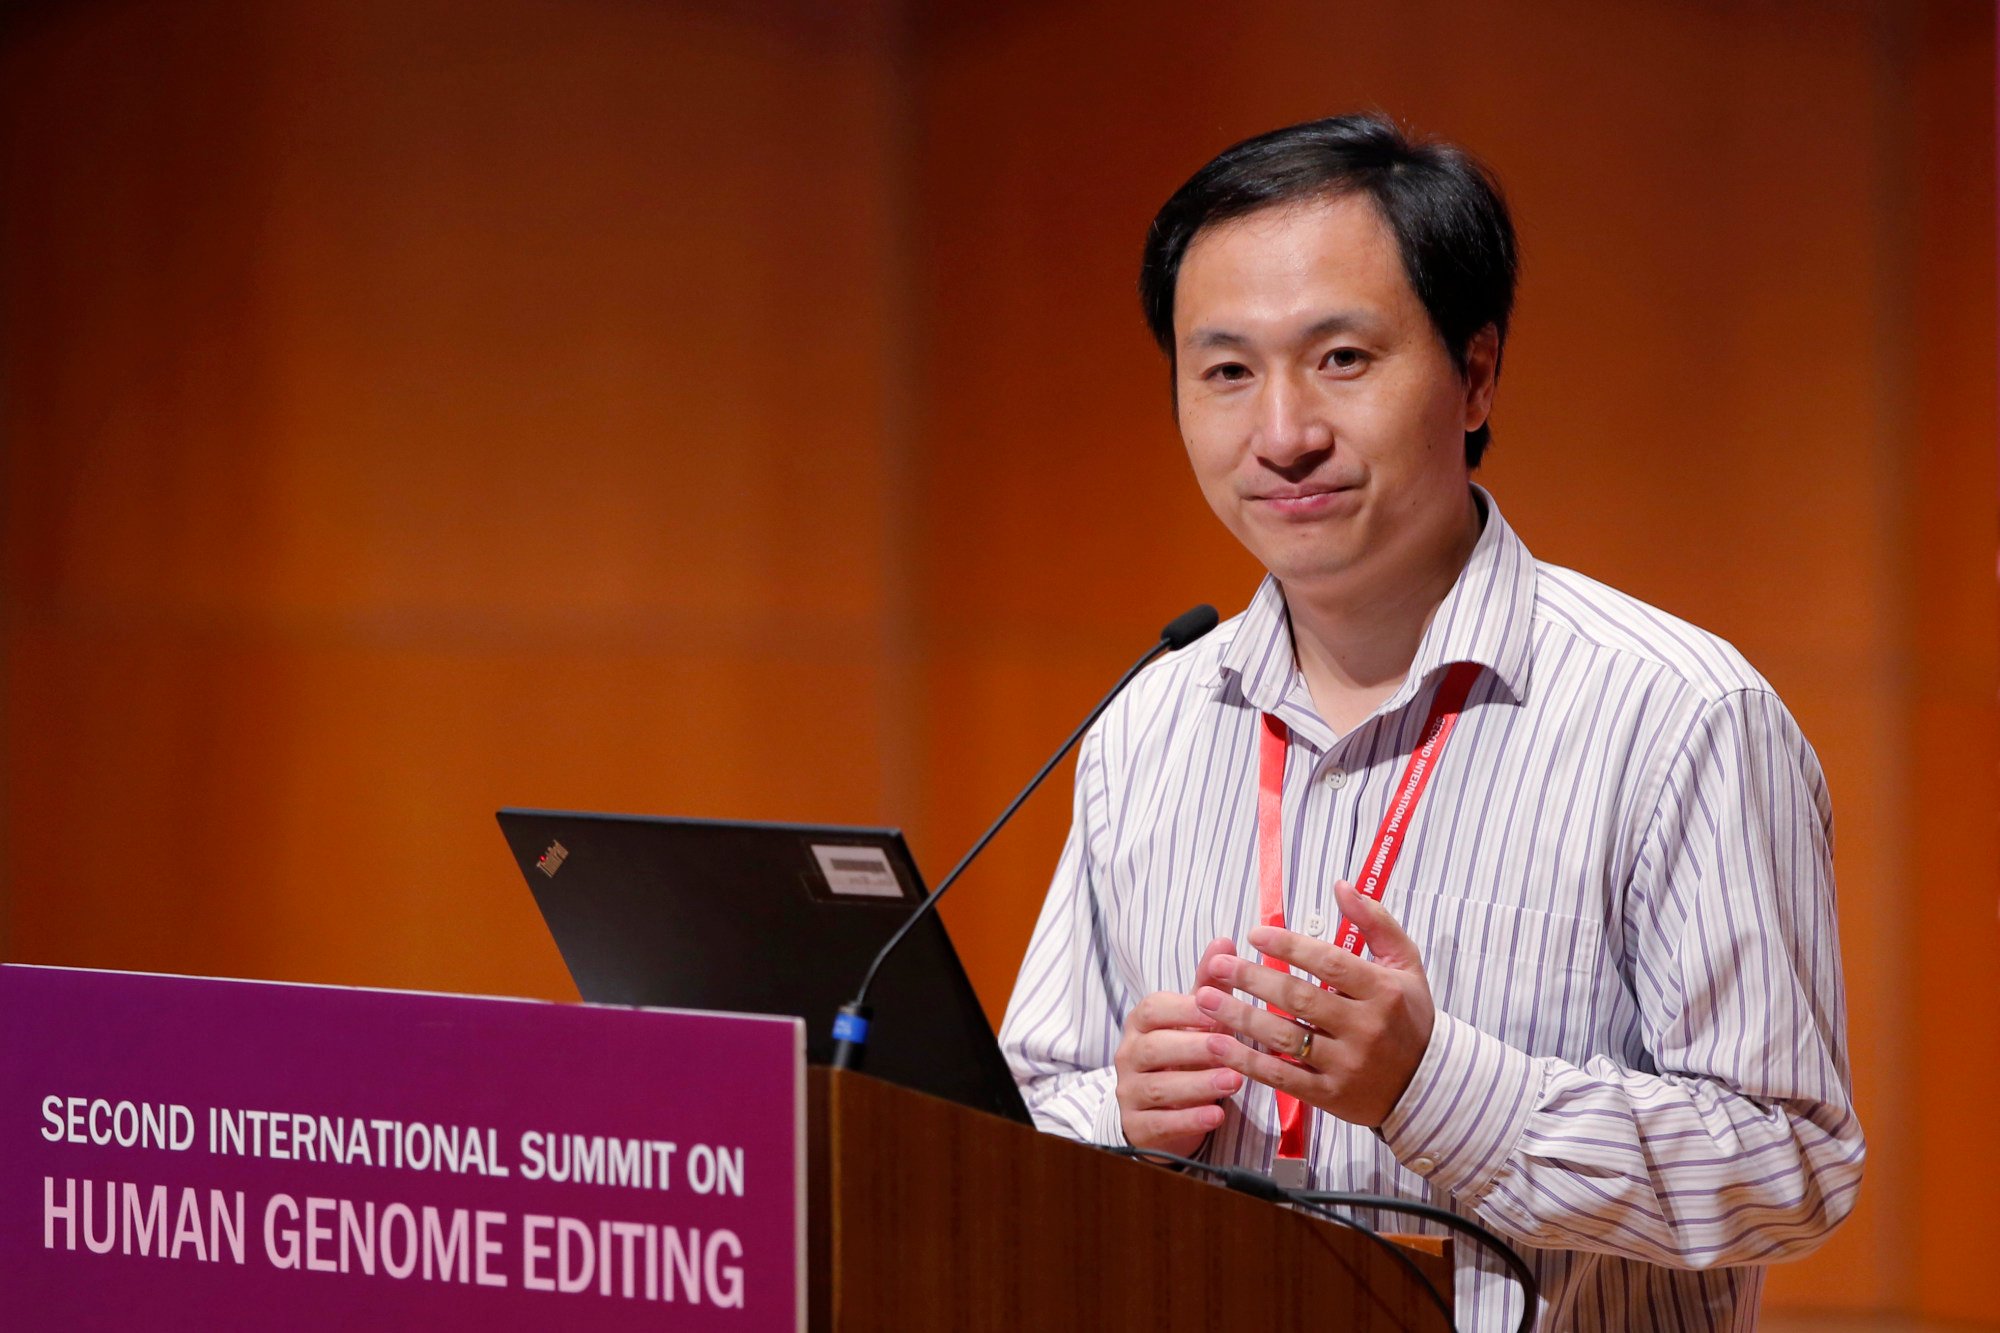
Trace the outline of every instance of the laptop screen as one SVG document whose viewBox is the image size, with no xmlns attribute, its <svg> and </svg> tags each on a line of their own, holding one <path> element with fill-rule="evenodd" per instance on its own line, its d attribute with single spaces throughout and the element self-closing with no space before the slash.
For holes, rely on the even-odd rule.
<svg viewBox="0 0 2000 1333">
<path fill-rule="evenodd" d="M 859 983 L 873 955 L 926 895 L 923 883 L 900 832 L 880 829 L 510 809 L 497 812 L 502 830 L 581 996 L 589 1002 L 801 1016 L 805 1021 L 808 1060 L 822 1065 L 830 1060 L 833 1016 Z M 870 995 L 873 1012 L 865 1071 L 890 1082 L 1025 1123 L 1030 1119 L 942 922 L 933 914 L 920 923 L 883 966 Z"/>
</svg>

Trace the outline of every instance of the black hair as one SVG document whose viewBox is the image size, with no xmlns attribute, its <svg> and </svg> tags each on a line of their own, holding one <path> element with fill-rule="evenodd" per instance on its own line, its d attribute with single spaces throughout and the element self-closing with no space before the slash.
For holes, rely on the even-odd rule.
<svg viewBox="0 0 2000 1333">
<path fill-rule="evenodd" d="M 1270 207 L 1356 193 L 1371 199 L 1396 238 L 1405 274 L 1461 374 L 1465 373 L 1470 342 L 1490 324 L 1504 349 L 1518 271 L 1515 233 L 1506 203 L 1492 173 L 1462 148 L 1442 141 L 1413 141 L 1385 116 L 1371 113 L 1331 117 L 1281 128 L 1238 143 L 1203 166 L 1164 203 L 1147 232 L 1139 283 L 1144 316 L 1161 351 L 1174 360 L 1174 301 L 1179 270 L 1189 246 L 1203 229 Z M 1465 437 L 1466 464 L 1476 468 L 1492 436 L 1484 423 Z"/>
</svg>

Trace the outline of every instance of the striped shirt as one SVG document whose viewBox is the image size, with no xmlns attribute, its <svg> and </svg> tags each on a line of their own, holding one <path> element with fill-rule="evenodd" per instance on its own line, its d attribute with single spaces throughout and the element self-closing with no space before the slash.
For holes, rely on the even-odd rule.
<svg viewBox="0 0 2000 1333">
<path fill-rule="evenodd" d="M 1149 991 L 1188 991 L 1202 947 L 1217 935 L 1242 941 L 1257 919 L 1256 810 L 1259 712 L 1274 712 L 1291 730 L 1283 793 L 1286 920 L 1293 929 L 1330 939 L 1338 921 L 1331 885 L 1356 874 L 1448 664 L 1471 660 L 1483 668 L 1408 834 L 1384 902 L 1420 949 L 1437 1010 L 1432 1038 L 1408 1089 L 1379 1132 L 1314 1114 L 1309 1163 L 1312 1187 L 1392 1194 L 1453 1207 L 1513 1241 L 1540 1278 L 1543 1330 L 1752 1329 L 1766 1262 L 1807 1252 L 1853 1207 L 1865 1149 L 1852 1107 L 1831 871 L 1829 798 L 1817 758 L 1768 684 L 1726 642 L 1572 571 L 1536 562 L 1481 490 L 1485 526 L 1467 565 L 1428 625 L 1403 686 L 1353 731 L 1337 736 L 1317 714 L 1295 662 L 1281 587 L 1267 578 L 1244 614 L 1143 672 L 1085 739 L 1078 758 L 1073 823 L 1002 1026 L 1002 1044 L 1040 1127 L 1087 1142 L 1122 1142 L 1112 1064 L 1126 1014 Z M 1273 1093 L 1252 1082 L 1230 1099 L 1204 1156 L 1268 1171 L 1278 1142 Z M 1520 1300 L 1503 1270 L 1461 1243 L 1455 1289 L 1460 1329 L 1511 1329 Z M 1376 1218 L 1394 1230 L 1422 1230 L 1408 1219 Z"/>
</svg>

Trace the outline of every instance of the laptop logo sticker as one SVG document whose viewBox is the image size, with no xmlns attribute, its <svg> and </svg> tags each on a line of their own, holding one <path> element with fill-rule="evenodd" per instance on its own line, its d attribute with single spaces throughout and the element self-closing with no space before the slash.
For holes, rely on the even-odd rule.
<svg viewBox="0 0 2000 1333">
<path fill-rule="evenodd" d="M 811 849 L 825 878 L 828 889 L 835 895 L 899 899 L 904 895 L 885 851 L 879 847 L 811 844 Z"/>
<path fill-rule="evenodd" d="M 546 877 L 553 878 L 566 860 L 569 854 L 568 850 L 558 841 L 553 841 L 545 852 L 537 859 L 536 866 Z"/>
</svg>

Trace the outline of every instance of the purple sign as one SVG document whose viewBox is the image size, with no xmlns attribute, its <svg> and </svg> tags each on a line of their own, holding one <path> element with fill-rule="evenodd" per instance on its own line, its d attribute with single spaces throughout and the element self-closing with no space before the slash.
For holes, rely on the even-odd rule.
<svg viewBox="0 0 2000 1333">
<path fill-rule="evenodd" d="M 0 1305 L 26 1325 L 154 1328 L 557 1327 L 771 1330 L 805 1326 L 803 1029 L 798 1020 L 4 965 L 0 967 Z"/>
</svg>

